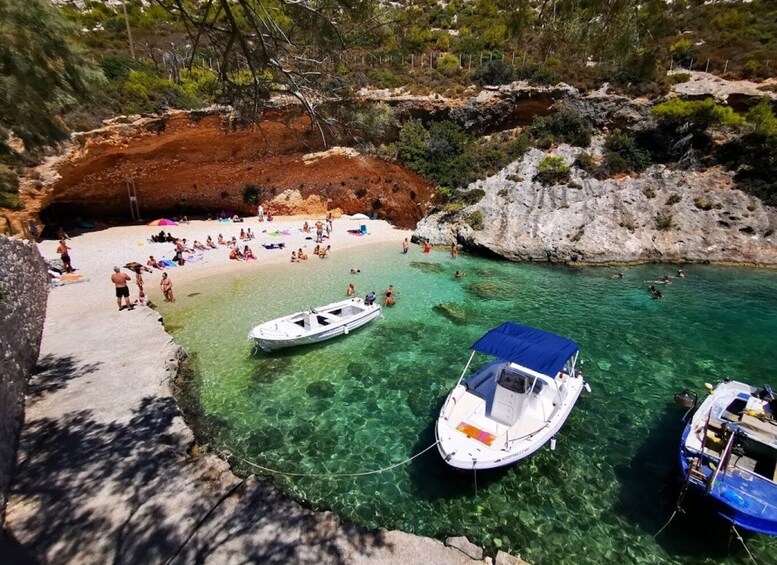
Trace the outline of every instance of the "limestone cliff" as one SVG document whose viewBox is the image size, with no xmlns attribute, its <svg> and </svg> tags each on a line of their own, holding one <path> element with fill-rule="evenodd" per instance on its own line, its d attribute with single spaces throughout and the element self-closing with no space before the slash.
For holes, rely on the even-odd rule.
<svg viewBox="0 0 777 565">
<path fill-rule="evenodd" d="M 38 359 L 48 296 L 49 280 L 43 260 L 35 245 L 25 241 L 0 236 L 0 321 L 0 421 L 0 529 L 2 531 L 7 489 L 16 459 L 16 449 L 24 417 L 24 396 L 31 371 Z"/>
<path fill-rule="evenodd" d="M 763 205 L 760 200 L 735 188 L 729 173 L 717 168 L 704 171 L 677 171 L 656 165 L 639 175 L 599 180 L 572 166 L 570 183 L 548 186 L 534 180 L 539 162 L 546 156 L 545 152 L 535 149 L 494 176 L 469 187 L 483 189 L 487 195 L 478 203 L 455 214 L 436 212 L 419 223 L 414 237 L 442 244 L 458 241 L 469 248 L 515 260 L 592 263 L 645 262 L 712 262 L 757 265 L 777 265 L 777 210 Z M 563 145 L 552 151 L 570 166 L 581 149 Z M 472 224 L 478 227 L 472 216 L 477 211 L 482 215 L 482 229 L 473 229 Z M 601 139 L 593 147 L 601 147 Z"/>
</svg>

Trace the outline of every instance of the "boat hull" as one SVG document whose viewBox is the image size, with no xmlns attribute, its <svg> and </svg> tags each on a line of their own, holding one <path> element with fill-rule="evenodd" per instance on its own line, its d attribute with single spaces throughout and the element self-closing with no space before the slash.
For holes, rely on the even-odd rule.
<svg viewBox="0 0 777 565">
<path fill-rule="evenodd" d="M 554 416 L 544 423 L 529 431 L 530 435 L 523 440 L 512 442 L 507 449 L 496 444 L 492 447 L 486 446 L 477 439 L 468 437 L 456 429 L 458 418 L 455 411 L 456 397 L 465 402 L 464 396 L 467 392 L 462 385 L 457 386 L 448 396 L 436 424 L 435 429 L 438 451 L 445 462 L 452 467 L 462 470 L 487 470 L 511 466 L 531 456 L 548 443 L 563 426 L 580 396 L 585 386 L 582 376 L 568 378 L 566 396 Z"/>
<path fill-rule="evenodd" d="M 777 535 L 777 483 L 773 480 L 777 476 L 766 478 L 748 469 L 738 467 L 740 460 L 747 455 L 726 458 L 725 449 L 721 452 L 712 450 L 707 440 L 701 441 L 710 426 L 709 422 L 724 422 L 733 428 L 738 425 L 735 417 L 728 418 L 731 403 L 750 395 L 750 386 L 732 381 L 725 383 L 720 383 L 704 401 L 684 430 L 680 440 L 679 461 L 682 478 L 688 482 L 689 490 L 700 495 L 719 516 L 733 525 L 751 532 L 773 536 Z M 725 461 L 719 474 L 714 477 L 714 469 L 721 465 L 721 459 Z M 693 471 L 691 461 L 701 461 Z"/>
<path fill-rule="evenodd" d="M 287 320 L 300 314 L 300 313 L 263 324 L 254 328 L 248 337 L 253 341 L 257 347 L 265 351 L 270 352 L 285 348 L 314 344 L 328 340 L 342 335 L 346 335 L 366 325 L 375 319 L 381 316 L 382 311 L 379 305 L 374 304 L 369 306 L 363 306 L 363 311 L 339 322 L 317 328 L 316 330 L 298 335 L 290 335 L 272 328 L 278 326 L 277 322 Z M 314 313 L 325 313 L 328 307 L 310 310 Z M 356 299 L 352 301 L 345 301 L 337 304 L 346 304 L 357 301 L 361 304 L 361 300 Z"/>
</svg>

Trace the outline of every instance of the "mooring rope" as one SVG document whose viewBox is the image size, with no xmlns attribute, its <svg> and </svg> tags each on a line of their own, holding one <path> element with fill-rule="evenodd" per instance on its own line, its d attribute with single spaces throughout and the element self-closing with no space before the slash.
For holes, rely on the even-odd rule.
<svg viewBox="0 0 777 565">
<path fill-rule="evenodd" d="M 287 472 L 262 466 L 236 455 L 232 454 L 236 459 L 255 468 L 267 473 L 291 477 L 329 478 L 342 477 L 356 477 L 377 474 L 396 468 L 409 463 L 425 453 L 437 445 L 440 441 L 436 441 L 420 452 L 407 459 L 389 466 L 375 470 L 349 473 L 309 473 Z"/>
<path fill-rule="evenodd" d="M 745 542 L 734 525 L 732 523 L 732 530 L 736 536 L 743 546 L 749 557 L 755 565 L 758 565 L 756 560 L 750 551 Z"/>
</svg>

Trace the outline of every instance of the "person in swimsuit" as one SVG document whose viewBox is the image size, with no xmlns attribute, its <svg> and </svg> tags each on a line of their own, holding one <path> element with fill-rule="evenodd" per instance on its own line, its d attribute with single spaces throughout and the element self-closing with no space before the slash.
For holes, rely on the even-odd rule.
<svg viewBox="0 0 777 565">
<path fill-rule="evenodd" d="M 431 245 L 428 240 L 424 242 L 423 249 L 423 253 L 427 254 L 428 252 L 429 254 L 432 248 Z"/>
<path fill-rule="evenodd" d="M 127 284 L 131 279 L 127 274 L 121 272 L 118 266 L 115 266 L 111 279 L 115 286 L 116 297 L 118 306 L 120 311 L 126 308 L 126 309 L 130 310 L 133 308 L 130 302 L 130 296 Z M 126 305 L 122 306 L 122 298 L 125 302 Z"/>
<path fill-rule="evenodd" d="M 159 263 L 153 256 L 149 256 L 149 260 L 147 261 L 147 265 L 154 268 L 161 270 L 165 270 L 165 266 Z"/>
<path fill-rule="evenodd" d="M 455 242 L 451 244 L 451 251 L 450 249 L 451 257 L 454 259 L 456 259 L 458 254 L 458 248 Z"/>
<path fill-rule="evenodd" d="M 139 301 L 141 304 L 145 303 L 144 282 L 142 276 L 142 267 L 137 265 L 134 269 L 135 275 L 135 281 L 138 287 L 139 293 Z"/>
<path fill-rule="evenodd" d="M 389 285 L 388 289 L 384 293 L 384 302 L 385 306 L 392 306 L 395 304 L 395 300 L 394 295 L 396 291 L 394 290 L 393 285 Z"/>
<path fill-rule="evenodd" d="M 173 287 L 171 279 L 169 277 L 166 271 L 162 276 L 160 283 L 160 287 L 164 295 L 165 301 L 170 302 L 175 302 L 173 291 Z"/>
<path fill-rule="evenodd" d="M 407 254 L 409 250 L 409 242 L 408 238 L 405 238 L 402 244 L 402 249 L 403 254 Z"/>
<path fill-rule="evenodd" d="M 64 239 L 61 239 L 56 251 L 60 254 L 60 257 L 62 261 L 65 272 L 70 273 L 74 271 L 71 264 L 71 259 L 68 252 L 71 248 L 67 246 Z"/>
<path fill-rule="evenodd" d="M 346 291 L 347 296 L 353 296 L 355 293 L 355 288 L 353 283 L 349 283 L 347 288 Z"/>
</svg>

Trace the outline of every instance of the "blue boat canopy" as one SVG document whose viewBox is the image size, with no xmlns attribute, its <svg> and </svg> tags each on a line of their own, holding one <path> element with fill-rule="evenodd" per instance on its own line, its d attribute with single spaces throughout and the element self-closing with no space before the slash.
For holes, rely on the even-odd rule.
<svg viewBox="0 0 777 565">
<path fill-rule="evenodd" d="M 511 322 L 507 322 L 491 330 L 478 340 L 470 349 L 491 355 L 500 359 L 512 362 L 551 377 L 555 377 L 565 364 L 579 349 L 578 344 L 571 340 L 548 332 Z"/>
</svg>

